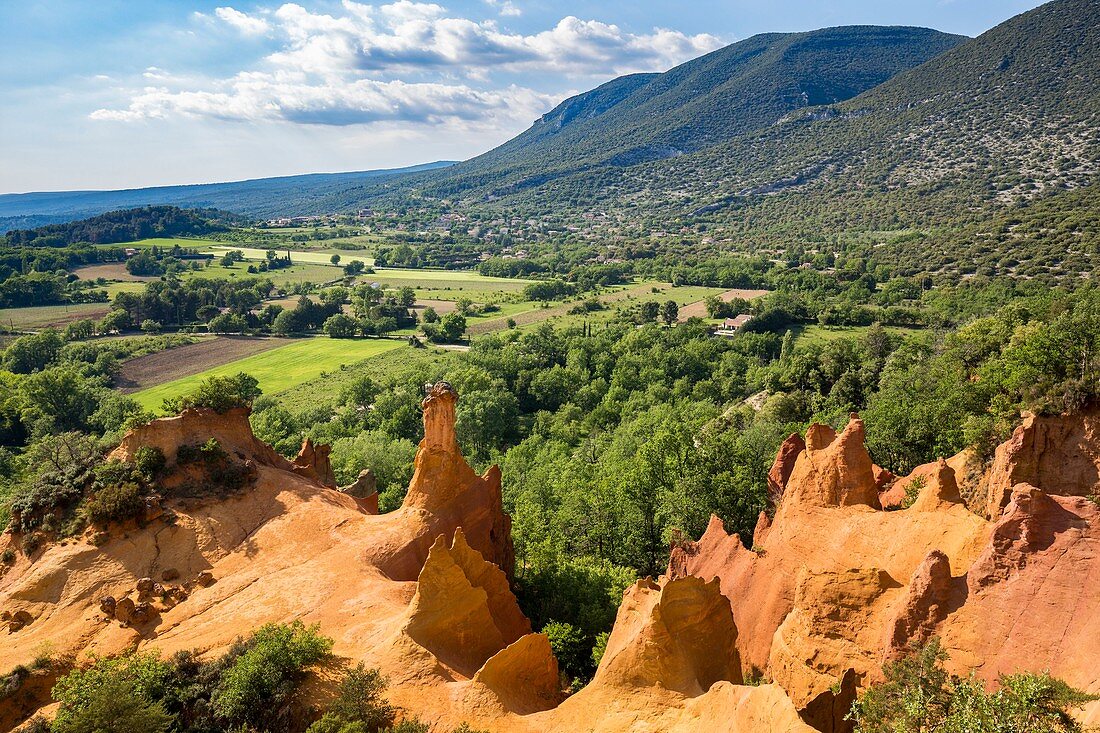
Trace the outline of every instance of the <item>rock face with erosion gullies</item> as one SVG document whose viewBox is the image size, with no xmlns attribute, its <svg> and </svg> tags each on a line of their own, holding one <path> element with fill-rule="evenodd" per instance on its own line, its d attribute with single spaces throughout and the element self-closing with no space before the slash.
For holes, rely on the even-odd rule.
<svg viewBox="0 0 1100 733">
<path fill-rule="evenodd" d="M 1100 410 L 1094 409 L 1076 415 L 1050 416 L 1027 415 L 1008 440 L 996 449 L 992 465 L 979 482 L 979 490 L 987 497 L 986 514 L 992 518 L 996 518 L 1009 503 L 1014 486 L 1023 483 L 1029 484 L 1049 494 L 1067 496 L 1100 496 Z"/>
<path fill-rule="evenodd" d="M 843 715 L 856 689 L 881 679 L 883 665 L 936 635 L 941 638 L 953 673 L 968 674 L 973 670 L 992 685 L 1002 673 L 1045 670 L 1088 692 L 1100 692 L 1095 660 L 1100 658 L 1100 638 L 1086 630 L 1100 609 L 1100 547 L 1097 505 L 1080 495 L 1092 493 L 1098 445 L 1092 415 L 1058 418 L 1029 418 L 997 452 L 993 464 L 977 480 L 996 488 L 1012 477 L 1029 476 L 1050 488 L 1017 482 L 1008 490 L 1006 504 L 990 521 L 965 507 L 960 482 L 976 479 L 959 475 L 966 456 L 925 464 L 884 487 L 862 442 L 862 425 L 855 416 L 839 435 L 826 426 L 812 426 L 785 482 L 774 518 L 760 520 L 751 551 L 714 518 L 698 542 L 681 542 L 672 548 L 668 575 L 718 581 L 738 628 L 737 645 L 746 674 L 767 676 L 784 688 L 805 721 L 821 731 L 851 730 Z M 787 439 L 775 466 L 790 466 L 793 440 Z M 1095 703 L 1084 714 L 1085 720 L 1100 720 L 1100 710 Z M 1069 468 L 1060 474 L 1055 467 L 1060 460 Z"/>
</svg>

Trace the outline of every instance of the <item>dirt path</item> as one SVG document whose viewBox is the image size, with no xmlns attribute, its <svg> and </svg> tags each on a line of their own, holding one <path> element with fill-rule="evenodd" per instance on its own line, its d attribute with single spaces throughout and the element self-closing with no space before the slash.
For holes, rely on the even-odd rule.
<svg viewBox="0 0 1100 733">
<path fill-rule="evenodd" d="M 692 317 L 709 318 L 706 308 L 705 300 L 701 300 L 683 306 L 679 309 L 678 316 L 678 322 L 685 322 Z M 732 289 L 718 295 L 725 302 L 729 302 L 736 298 L 742 298 L 749 301 L 767 294 L 771 291 L 764 290 L 742 289 Z"/>
<path fill-rule="evenodd" d="M 190 344 L 131 359 L 122 364 L 117 382 L 122 393 L 130 393 L 202 372 L 213 367 L 290 343 L 283 339 L 224 336 L 218 336 Z"/>
</svg>

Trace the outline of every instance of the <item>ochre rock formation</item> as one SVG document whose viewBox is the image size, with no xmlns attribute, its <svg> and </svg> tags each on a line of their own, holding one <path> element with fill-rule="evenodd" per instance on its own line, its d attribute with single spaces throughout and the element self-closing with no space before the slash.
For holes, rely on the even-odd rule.
<svg viewBox="0 0 1100 733">
<path fill-rule="evenodd" d="M 355 498 L 361 509 L 370 514 L 379 514 L 379 498 L 377 488 L 377 478 L 370 469 L 364 469 L 352 484 L 338 489 L 343 493 Z"/>
<path fill-rule="evenodd" d="M 475 674 L 473 680 L 493 691 L 500 699 L 504 708 L 519 714 L 527 714 L 552 709 L 562 700 L 560 675 L 557 661 L 553 654 L 549 640 L 544 634 L 529 633 L 521 637 L 489 658 Z"/>
<path fill-rule="evenodd" d="M 300 619 L 333 638 L 340 664 L 362 662 L 387 676 L 391 701 L 442 731 L 467 721 L 474 729 L 527 733 L 565 731 L 840 733 L 851 728 L 843 718 L 858 688 L 881 679 L 882 665 L 934 635 L 941 638 L 955 673 L 975 672 L 993 685 L 999 673 L 1044 669 L 1087 691 L 1100 692 L 1100 581 L 1100 507 L 1081 495 L 1095 491 L 1094 417 L 1029 419 L 981 476 L 961 457 L 931 463 L 896 481 L 872 463 L 856 416 L 840 434 L 822 425 L 786 440 L 768 480 L 775 516 L 761 515 L 751 550 L 714 517 L 698 542 L 678 542 L 662 579 L 639 581 L 627 590 L 597 673 L 586 687 L 562 700 L 557 664 L 545 635 L 532 633 L 509 586 L 513 557 L 508 516 L 502 511 L 499 469 L 478 476 L 464 460 L 454 435 L 455 391 L 444 383 L 431 385 L 423 402 L 425 427 L 406 501 L 397 511 L 372 515 L 362 504 L 375 490 L 335 491 L 326 448 L 309 444 L 290 462 L 251 435 L 247 411 L 188 410 L 178 417 L 154 421 L 129 433 L 112 456 L 127 461 L 143 444 L 159 447 L 169 460 L 162 501 L 141 521 L 47 545 L 30 559 L 20 552 L 0 577 L 0 617 L 8 630 L 0 647 L 0 672 L 31 661 L 44 642 L 81 664 L 91 653 L 115 654 L 130 650 L 222 652 L 241 633 L 267 622 Z M 231 496 L 175 500 L 171 491 L 179 446 L 204 444 L 212 437 L 254 477 L 248 488 Z M 1003 509 L 987 520 L 962 504 L 977 483 L 1004 492 Z M 0 700 L 0 721 L 18 721 L 47 701 L 36 681 L 16 703 Z M 19 547 L 18 537 L 5 533 L 0 549 Z M 748 676 L 773 680 L 768 685 L 744 686 Z M 1096 723 L 1100 713 L 1095 705 L 1083 717 Z"/>
<path fill-rule="evenodd" d="M 441 662 L 471 677 L 490 657 L 531 632 L 530 623 L 521 612 L 503 571 L 469 547 L 461 529 L 456 529 L 452 546 L 448 548 L 442 534 L 432 546 L 417 581 L 417 589 L 410 605 L 410 617 L 403 632 L 430 652 Z"/>
<path fill-rule="evenodd" d="M 864 446 L 864 428 L 861 420 L 854 414 L 844 431 L 838 435 L 827 425 L 813 424 L 807 432 L 805 448 L 796 458 L 784 491 L 784 497 L 792 500 L 783 502 L 780 509 L 790 503 L 823 507 L 861 505 L 880 508 L 874 466 Z"/>
<path fill-rule="evenodd" d="M 698 542 L 680 543 L 672 549 L 669 576 L 717 579 L 730 604 L 739 634 L 737 644 L 746 673 L 768 675 L 787 691 L 804 719 L 823 731 L 851 729 L 840 717 L 851 697 L 848 688 L 880 680 L 882 665 L 935 635 L 942 639 L 953 671 L 964 674 L 974 670 L 992 685 L 1001 673 L 1048 670 L 1087 691 L 1100 692 L 1100 637 L 1085 630 L 1100 614 L 1100 542 L 1097 505 L 1078 495 L 1093 492 L 1091 468 L 1098 451 L 1090 416 L 1070 418 L 1029 419 L 998 452 L 991 468 L 977 479 L 994 488 L 1014 476 L 1027 475 L 1072 495 L 1054 495 L 1033 485 L 1016 483 L 1009 491 L 1007 504 L 991 522 L 964 507 L 957 474 L 970 461 L 966 454 L 928 464 L 895 481 L 881 494 L 881 503 L 895 510 L 881 511 L 874 468 L 862 444 L 862 426 L 855 417 L 840 435 L 825 426 L 812 426 L 791 471 L 774 518 L 759 522 L 751 552 L 715 518 Z M 1060 478 L 1053 463 L 1059 455 L 1072 469 Z M 1094 704 L 1084 716 L 1094 720 L 1100 713 Z M 899 510 L 908 493 L 912 505 Z M 1059 438 L 1068 439 L 1070 446 L 1055 445 Z"/>
<path fill-rule="evenodd" d="M 1087 496 L 1100 494 L 1100 411 L 1095 410 L 1072 416 L 1043 416 L 1027 415 L 1021 425 L 1016 428 L 1010 439 L 997 448 L 992 464 L 981 483 L 987 498 L 986 515 L 996 518 L 1010 501 L 1013 487 L 1022 483 L 1030 484 L 1049 494 L 1068 496 Z"/>
<path fill-rule="evenodd" d="M 323 486 L 336 489 L 336 481 L 329 457 L 331 449 L 329 445 L 315 445 L 308 436 L 303 442 L 299 452 L 293 462 L 295 472 L 308 477 Z"/>
<path fill-rule="evenodd" d="M 658 686 L 692 696 L 704 693 L 716 682 L 725 681 L 737 684 L 742 681 L 740 663 L 736 645 L 737 632 L 728 603 L 720 593 L 717 582 L 706 583 L 697 578 L 685 577 L 668 581 L 663 587 L 650 580 L 640 580 L 627 590 L 595 679 L 599 683 L 622 687 Z"/>
</svg>

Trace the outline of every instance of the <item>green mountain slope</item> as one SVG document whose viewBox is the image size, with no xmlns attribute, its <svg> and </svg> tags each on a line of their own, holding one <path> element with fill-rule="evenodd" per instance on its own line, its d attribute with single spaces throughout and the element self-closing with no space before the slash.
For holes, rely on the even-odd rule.
<svg viewBox="0 0 1100 733">
<path fill-rule="evenodd" d="M 471 189 L 489 187 L 494 193 L 530 187 L 567 172 L 590 170 L 604 165 L 623 166 L 678 156 L 735 138 L 743 133 L 771 124 L 787 113 L 810 106 L 846 100 L 951 48 L 965 39 L 923 28 L 858 26 L 825 29 L 806 33 L 758 35 L 693 60 L 664 73 L 625 76 L 563 102 L 519 136 L 490 152 L 454 167 L 424 190 L 429 195 L 456 195 Z"/>
<path fill-rule="evenodd" d="M 1095 217 L 1065 217 L 1066 212 L 1096 199 L 1095 183 L 1100 165 L 1100 0 L 1056 0 L 1007 22 L 855 97 L 836 104 L 804 106 L 718 144 L 672 158 L 629 166 L 596 166 L 547 179 L 528 189 L 497 181 L 491 207 L 528 213 L 592 211 L 617 212 L 636 236 L 655 229 L 707 235 L 732 247 L 782 249 L 788 244 L 833 241 L 846 231 L 885 232 L 875 243 L 884 263 L 915 271 L 933 261 L 947 271 L 998 273 L 1063 268 L 1062 258 L 1073 262 L 1070 272 L 1085 272 L 1098 264 Z M 1052 232 L 1071 223 L 1082 236 L 1042 236 L 1042 212 L 1048 212 Z M 1011 233 L 1021 215 L 1027 217 L 1032 235 L 1016 237 Z M 921 230 L 903 246 L 892 246 L 895 231 Z M 465 204 L 483 206 L 484 187 L 471 189 Z M 993 220 L 1003 223 L 1004 232 L 988 232 Z"/>
</svg>

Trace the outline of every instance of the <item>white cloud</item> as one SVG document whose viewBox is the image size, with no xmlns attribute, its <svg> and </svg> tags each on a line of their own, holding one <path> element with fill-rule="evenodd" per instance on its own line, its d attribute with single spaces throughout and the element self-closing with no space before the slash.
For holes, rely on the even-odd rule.
<svg viewBox="0 0 1100 733">
<path fill-rule="evenodd" d="M 215 14 L 217 18 L 226 23 L 245 35 L 262 35 L 270 31 L 270 25 L 265 19 L 252 16 L 227 6 L 215 8 Z"/>
<path fill-rule="evenodd" d="M 147 119 L 169 119 L 181 116 L 240 121 L 281 121 L 310 124 L 344 125 L 395 121 L 457 128 L 510 126 L 531 120 L 554 102 L 551 97 L 514 85 L 498 90 L 482 91 L 461 84 L 417 83 L 363 79 L 352 82 L 314 83 L 303 75 L 243 72 L 232 79 L 218 84 L 216 88 L 199 91 L 174 91 L 167 87 L 146 87 L 133 96 L 126 109 L 98 109 L 90 115 L 95 120 L 132 121 Z"/>
<path fill-rule="evenodd" d="M 511 0 L 485 0 L 486 4 L 497 9 L 501 16 L 510 17 L 517 17 L 522 15 L 522 10 Z"/>
<path fill-rule="evenodd" d="M 688 35 L 675 30 L 655 29 L 649 34 L 632 34 L 613 24 L 567 16 L 548 30 L 528 35 L 503 31 L 495 22 L 453 17 L 439 4 L 401 0 L 378 6 L 343 0 L 342 13 L 318 13 L 292 2 L 250 16 L 227 6 L 215 10 L 217 19 L 248 35 L 266 34 L 280 44 L 258 67 L 224 79 L 176 79 L 150 68 L 147 81 L 157 85 L 133 90 L 125 107 L 93 111 L 93 119 L 126 121 L 184 116 L 239 120 L 278 120 L 300 123 L 342 125 L 395 121 L 441 126 L 514 125 L 517 120 L 529 121 L 550 107 L 561 94 L 544 94 L 514 83 L 492 83 L 496 76 L 536 74 L 604 79 L 628 72 L 662 70 L 722 45 L 719 39 L 708 34 Z M 491 0 L 504 16 L 518 10 L 510 0 Z"/>
</svg>

